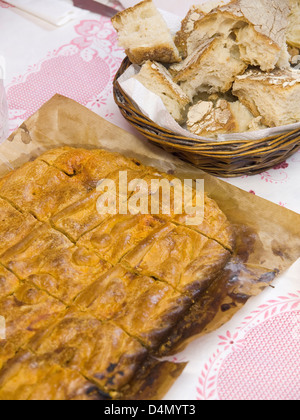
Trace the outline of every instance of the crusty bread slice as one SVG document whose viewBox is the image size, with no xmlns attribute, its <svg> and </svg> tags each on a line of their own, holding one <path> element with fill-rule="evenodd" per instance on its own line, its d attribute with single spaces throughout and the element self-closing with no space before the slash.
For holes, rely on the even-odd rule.
<svg viewBox="0 0 300 420">
<path fill-rule="evenodd" d="M 256 117 L 261 116 L 263 124 L 270 127 L 288 125 L 300 121 L 300 70 L 291 70 L 287 71 L 275 70 L 270 73 L 266 73 L 256 70 L 249 70 L 243 76 L 238 76 L 233 87 L 233 92 L 239 99 Z"/>
<path fill-rule="evenodd" d="M 287 38 L 287 42 L 290 46 L 298 48 L 300 48 L 300 0 L 289 0 L 291 11 L 288 20 Z"/>
<path fill-rule="evenodd" d="M 182 57 L 186 58 L 188 54 L 187 47 L 187 40 L 191 33 L 193 32 L 195 24 L 198 20 L 202 19 L 205 15 L 200 8 L 196 6 L 192 6 L 189 10 L 187 15 L 182 21 L 181 25 L 181 29 L 176 33 L 175 39 L 175 43 Z"/>
<path fill-rule="evenodd" d="M 240 133 L 252 130 L 263 128 L 259 122 L 241 102 L 237 101 L 232 103 L 220 98 L 215 104 L 213 101 L 200 101 L 190 108 L 188 114 L 187 127 L 189 131 L 201 137 L 216 137 L 220 134 L 236 133 Z"/>
<path fill-rule="evenodd" d="M 164 63 L 174 63 L 182 61 L 169 29 L 163 18 L 151 0 L 145 0 L 140 3 L 119 13 L 113 17 L 112 22 L 114 27 L 118 33 L 119 39 L 119 45 L 125 48 L 127 55 L 132 63 L 140 65 L 148 60 L 158 61 Z"/>
<path fill-rule="evenodd" d="M 218 6 L 223 5 L 224 1 L 218 0 L 213 0 L 196 6 L 192 6 L 189 10 L 186 16 L 182 21 L 181 25 L 181 29 L 177 33 L 175 39 L 175 43 L 177 47 L 183 58 L 186 58 L 188 54 L 187 49 L 187 40 L 190 35 L 194 29 L 195 23 L 203 18 L 206 14 L 210 12 Z"/>
<path fill-rule="evenodd" d="M 167 109 L 176 121 L 181 124 L 185 121 L 187 113 L 187 106 L 189 105 L 190 101 L 188 97 L 176 83 L 174 83 L 169 72 L 162 64 L 155 62 L 147 61 L 142 67 L 139 73 L 134 77 L 149 90 L 158 95 L 162 100 Z"/>
<path fill-rule="evenodd" d="M 201 19 L 196 21 L 193 30 L 186 41 L 188 55 L 192 54 L 198 47 L 199 43 L 205 38 L 214 36 L 218 34 L 236 39 L 240 49 L 241 58 L 249 65 L 259 66 L 264 71 L 271 71 L 276 67 L 285 68 L 289 68 L 289 56 L 286 43 L 286 31 L 288 24 L 288 16 L 290 12 L 289 4 L 288 0 L 256 0 L 254 4 L 248 0 L 236 0 L 226 5 L 213 10 Z"/>
<path fill-rule="evenodd" d="M 220 36 L 215 38 L 205 39 L 194 53 L 187 57 L 183 62 L 174 65 L 170 67 L 170 71 L 173 76 L 174 81 L 179 84 L 184 92 L 188 95 L 191 100 L 200 92 L 206 92 L 210 93 L 219 92 L 226 92 L 230 90 L 237 75 L 242 74 L 246 70 L 247 66 L 239 57 L 239 50 L 235 42 L 230 38 L 226 40 Z"/>
</svg>

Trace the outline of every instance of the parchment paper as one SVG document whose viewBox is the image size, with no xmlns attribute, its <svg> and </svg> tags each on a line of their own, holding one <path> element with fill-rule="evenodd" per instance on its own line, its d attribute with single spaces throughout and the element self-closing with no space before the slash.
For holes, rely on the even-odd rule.
<svg viewBox="0 0 300 420">
<path fill-rule="evenodd" d="M 27 162 L 34 159 L 47 150 L 65 145 L 88 148 L 101 148 L 121 153 L 127 156 L 139 159 L 143 164 L 153 166 L 162 171 L 176 174 L 178 178 L 204 179 L 206 191 L 211 198 L 215 199 L 236 229 L 238 240 L 237 250 L 227 267 L 210 289 L 183 320 L 178 326 L 178 331 L 170 339 L 170 343 L 162 348 L 160 355 L 165 356 L 182 349 L 195 337 L 216 329 L 225 323 L 252 297 L 260 293 L 264 288 L 269 286 L 278 274 L 288 269 L 300 256 L 300 215 L 246 192 L 215 178 L 151 145 L 145 140 L 135 136 L 113 125 L 71 99 L 56 95 L 35 114 L 26 121 L 7 141 L 0 145 L 0 177 Z M 184 368 L 184 364 L 177 367 L 172 364 L 165 364 L 160 368 L 156 367 L 155 381 L 152 377 L 143 382 L 148 384 L 140 398 L 161 399 Z"/>
</svg>

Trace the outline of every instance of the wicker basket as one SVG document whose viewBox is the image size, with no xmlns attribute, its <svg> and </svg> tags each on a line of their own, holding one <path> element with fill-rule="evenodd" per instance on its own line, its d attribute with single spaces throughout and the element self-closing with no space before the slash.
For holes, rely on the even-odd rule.
<svg viewBox="0 0 300 420">
<path fill-rule="evenodd" d="M 205 171 L 220 177 L 235 177 L 245 175 L 250 175 L 260 173 L 281 163 L 293 154 L 300 149 L 300 129 L 289 132 L 279 136 L 275 136 L 253 141 L 238 140 L 222 142 L 214 142 L 179 136 L 170 131 L 159 126 L 142 114 L 132 101 L 121 88 L 117 80 L 131 64 L 127 57 L 123 62 L 114 80 L 114 98 L 124 118 L 151 142 L 174 154 L 184 160 L 189 162 Z"/>
</svg>

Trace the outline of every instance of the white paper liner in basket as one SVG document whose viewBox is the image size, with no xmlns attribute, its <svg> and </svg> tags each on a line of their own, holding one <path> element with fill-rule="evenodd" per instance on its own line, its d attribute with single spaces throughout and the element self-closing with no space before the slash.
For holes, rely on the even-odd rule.
<svg viewBox="0 0 300 420">
<path fill-rule="evenodd" d="M 118 80 L 121 87 L 124 91 L 132 100 L 143 114 L 161 127 L 170 130 L 177 135 L 208 141 L 215 142 L 215 138 L 198 137 L 179 125 L 170 114 L 163 103 L 160 97 L 146 89 L 139 81 L 132 77 L 140 71 L 140 66 L 131 65 Z M 243 140 L 247 141 L 256 140 L 258 141 L 264 138 L 281 135 L 300 128 L 300 122 L 294 124 L 255 131 L 242 133 L 218 134 L 217 141 L 234 141 Z M 181 19 L 177 16 L 161 10 L 160 11 L 173 34 L 180 28 L 181 23 Z"/>
</svg>

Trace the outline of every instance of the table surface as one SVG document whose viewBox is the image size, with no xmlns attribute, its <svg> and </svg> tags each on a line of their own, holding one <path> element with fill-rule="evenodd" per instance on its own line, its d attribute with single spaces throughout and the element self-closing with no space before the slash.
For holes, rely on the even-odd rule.
<svg viewBox="0 0 300 420">
<path fill-rule="evenodd" d="M 173 360 L 189 362 L 187 368 L 168 394 L 165 399 L 178 400 L 282 399 L 300 399 L 300 259 L 289 271 L 276 280 L 273 287 L 266 290 L 256 298 L 251 299 L 233 319 L 219 330 L 195 341 L 181 354 Z M 45 102 L 57 93 L 70 97 L 116 125 L 137 134 L 123 118 L 114 102 L 112 92 L 112 81 L 125 54 L 117 44 L 116 34 L 108 18 L 91 13 L 62 27 L 57 28 L 10 6 L 0 0 L 0 25 L 1 29 L 0 52 L 6 62 L 6 75 L 5 84 L 8 98 L 10 131 L 14 130 Z M 226 180 L 234 185 L 300 214 L 300 151 L 287 161 L 262 174 Z"/>
</svg>

